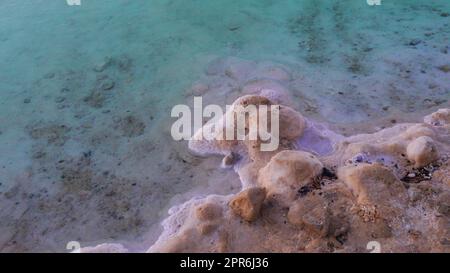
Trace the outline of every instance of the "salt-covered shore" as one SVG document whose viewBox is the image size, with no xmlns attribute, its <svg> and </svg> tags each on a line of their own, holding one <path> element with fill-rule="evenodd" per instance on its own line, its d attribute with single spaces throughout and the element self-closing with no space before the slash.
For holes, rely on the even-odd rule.
<svg viewBox="0 0 450 273">
<path fill-rule="evenodd" d="M 274 152 L 260 152 L 261 140 L 228 141 L 220 139 L 207 141 L 194 136 L 188 145 L 195 153 L 225 155 L 224 161 L 238 173 L 242 186 L 241 191 L 235 194 L 225 195 L 212 194 L 203 198 L 196 198 L 170 209 L 168 218 L 163 221 L 164 230 L 157 242 L 149 248 L 147 252 L 366 252 L 367 243 L 374 241 L 380 244 L 383 252 L 449 252 L 450 188 L 450 109 L 441 109 L 425 117 L 423 123 L 404 123 L 369 134 L 361 134 L 345 137 L 317 125 L 286 105 L 289 100 L 285 93 L 263 89 L 255 94 L 239 97 L 227 114 L 234 115 L 238 105 L 265 105 L 280 104 L 280 147 Z M 119 244 L 103 244 L 96 247 L 83 248 L 81 252 L 124 252 L 129 251 Z M 246 128 L 250 127 L 255 120 L 249 119 Z M 329 150 L 324 151 L 323 146 L 330 146 Z"/>
</svg>

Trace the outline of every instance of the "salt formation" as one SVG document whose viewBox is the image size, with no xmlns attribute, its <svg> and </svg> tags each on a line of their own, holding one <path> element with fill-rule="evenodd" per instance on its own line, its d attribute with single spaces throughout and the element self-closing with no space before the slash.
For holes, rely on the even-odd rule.
<svg viewBox="0 0 450 273">
<path fill-rule="evenodd" d="M 436 126 L 446 126 L 446 127 L 450 126 L 450 109 L 441 109 L 436 112 L 429 115 L 424 118 L 425 123 Z"/>
<path fill-rule="evenodd" d="M 272 198 L 277 199 L 279 203 L 283 203 L 288 205 L 297 199 L 298 190 L 315 181 L 313 180 L 322 173 L 323 165 L 315 156 L 307 152 L 295 151 L 282 151 L 272 157 L 269 163 L 259 171 L 258 179 L 258 183 L 267 189 L 268 195 Z"/>
<path fill-rule="evenodd" d="M 261 208 L 264 201 L 266 197 L 266 192 L 265 188 L 259 187 L 252 187 L 242 191 L 238 194 L 231 200 L 229 204 L 231 209 L 238 215 L 245 220 L 250 222 L 257 219 L 260 213 Z"/>
<path fill-rule="evenodd" d="M 149 248 L 150 252 L 365 252 L 367 243 L 374 240 L 380 242 L 383 252 L 450 252 L 449 206 L 450 202 L 449 180 L 450 168 L 448 162 L 450 151 L 450 109 L 442 109 L 426 117 L 424 123 L 414 124 L 399 124 L 372 134 L 363 134 L 347 137 L 325 130 L 320 130 L 321 125 L 316 125 L 291 108 L 281 105 L 280 126 L 280 148 L 273 152 L 263 152 L 259 150 L 262 141 L 246 141 L 202 140 L 194 136 L 188 145 L 193 151 L 204 154 L 222 154 L 227 165 L 232 165 L 240 177 L 244 189 L 235 195 L 222 196 L 212 195 L 202 199 L 195 199 L 171 210 L 169 218 L 163 222 L 164 231 L 157 242 Z M 264 97 L 261 92 L 257 95 L 247 95 L 236 100 L 233 104 L 276 104 L 272 97 L 277 92 L 266 92 L 272 96 Z M 317 140 L 321 144 L 331 145 L 328 152 L 318 150 Z"/>
<path fill-rule="evenodd" d="M 423 167 L 435 161 L 438 157 L 438 153 L 434 143 L 433 139 L 427 136 L 421 136 L 416 139 L 410 143 L 407 147 L 407 155 L 409 160 L 415 162 L 415 167 Z"/>
<path fill-rule="evenodd" d="M 202 198 L 198 197 L 170 209 L 168 218 L 163 221 L 164 232 L 147 252 L 367 252 L 366 245 L 373 240 L 379 242 L 383 252 L 450 252 L 450 208 L 450 166 L 448 161 L 450 154 L 450 109 L 442 109 L 426 117 L 424 123 L 398 124 L 371 134 L 361 134 L 348 137 L 341 136 L 306 118 L 288 106 L 280 105 L 280 146 L 276 151 L 260 152 L 261 139 L 247 140 L 200 139 L 198 132 L 188 144 L 194 152 L 204 155 L 217 154 L 223 155 L 222 167 L 232 167 L 239 175 L 242 185 L 242 192 L 224 196 L 212 195 Z M 272 105 L 277 103 L 271 100 L 277 93 L 273 91 L 270 98 L 259 93 L 238 98 L 232 105 Z M 120 245 L 101 245 L 94 248 L 83 248 L 80 252 L 128 251 Z M 236 108 L 232 108 L 223 116 L 235 114 Z M 256 121 L 249 118 L 246 124 L 246 128 Z M 329 145 L 325 152 L 320 145 Z"/>
<path fill-rule="evenodd" d="M 250 80 L 253 63 L 234 63 L 217 64 L 208 68 L 206 74 L 213 77 L 221 70 L 229 78 L 239 83 L 242 88 L 226 91 L 217 81 L 228 83 L 226 78 L 216 78 L 208 83 L 195 83 L 189 95 L 204 95 L 206 101 L 215 102 L 225 96 L 227 100 L 233 99 L 231 107 L 217 123 L 208 123 L 192 137 L 188 145 L 191 151 L 202 156 L 218 155 L 223 156 L 221 167 L 234 170 L 239 176 L 242 187 L 240 192 L 228 195 L 209 195 L 205 197 L 196 197 L 169 210 L 169 217 L 162 222 L 163 231 L 159 238 L 147 251 L 152 252 L 367 252 L 367 244 L 372 241 L 380 242 L 382 252 L 450 252 L 449 226 L 450 206 L 450 109 L 442 109 L 425 117 L 423 123 L 403 123 L 368 134 L 358 134 L 346 137 L 331 130 L 325 125 L 306 118 L 294 109 L 298 109 L 282 81 L 289 80 L 291 76 L 282 69 L 257 68 L 255 73 L 265 76 Z M 222 122 L 240 114 L 241 106 L 253 105 L 257 107 L 279 105 L 279 147 L 274 151 L 261 152 L 262 139 L 224 140 L 219 134 L 207 139 L 202 137 L 202 131 L 215 132 L 212 128 L 223 127 L 218 132 L 226 132 L 230 124 Z M 83 248 L 80 252 L 129 251 L 119 245 L 103 245 L 95 248 Z M 246 131 L 259 120 L 259 116 L 246 119 L 245 127 Z M 232 129 L 236 135 L 236 125 Z"/>
</svg>

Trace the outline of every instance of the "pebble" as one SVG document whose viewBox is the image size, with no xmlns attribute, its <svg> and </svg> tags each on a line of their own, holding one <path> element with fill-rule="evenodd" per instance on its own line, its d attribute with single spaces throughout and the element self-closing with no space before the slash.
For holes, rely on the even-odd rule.
<svg viewBox="0 0 450 273">
<path fill-rule="evenodd" d="M 421 43 L 422 41 L 419 39 L 414 39 L 410 41 L 409 44 L 411 46 L 415 46 Z"/>
<path fill-rule="evenodd" d="M 416 177 L 416 174 L 414 173 L 410 173 L 407 175 L 409 178 L 413 178 Z"/>
</svg>

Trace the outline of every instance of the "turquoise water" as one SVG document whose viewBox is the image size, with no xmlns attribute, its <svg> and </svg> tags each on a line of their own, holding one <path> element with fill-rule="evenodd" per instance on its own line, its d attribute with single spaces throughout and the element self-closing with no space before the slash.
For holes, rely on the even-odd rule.
<svg viewBox="0 0 450 273">
<path fill-rule="evenodd" d="M 38 0 L 28 1 L 2 0 L 0 4 L 0 212 L 0 251 L 64 251 L 67 241 L 77 240 L 87 244 L 111 240 L 120 241 L 155 240 L 160 220 L 165 217 L 167 208 L 196 194 L 210 190 L 224 193 L 237 190 L 238 183 L 223 182 L 237 178 L 226 171 L 216 169 L 219 160 L 206 163 L 188 153 L 185 143 L 174 143 L 170 138 L 170 110 L 176 103 L 189 103 L 192 98 L 186 95 L 193 84 L 200 82 L 228 84 L 230 90 L 239 89 L 252 79 L 243 78 L 232 82 L 226 75 L 208 73 L 221 61 L 266 63 L 270 66 L 281 66 L 293 76 L 285 85 L 295 99 L 296 108 L 308 117 L 327 122 L 347 131 L 362 124 L 378 128 L 394 118 L 413 121 L 416 116 L 450 104 L 450 75 L 444 66 L 449 65 L 450 2 L 445 0 L 423 1 L 383 1 L 381 6 L 368 6 L 364 0 L 340 1 L 210 0 L 171 1 L 167 0 L 81 0 L 82 6 L 68 6 L 64 0 Z M 211 103 L 224 104 L 227 100 L 211 88 Z M 206 177 L 218 174 L 224 179 L 210 182 Z M 225 85 L 216 89 L 227 93 Z"/>
</svg>

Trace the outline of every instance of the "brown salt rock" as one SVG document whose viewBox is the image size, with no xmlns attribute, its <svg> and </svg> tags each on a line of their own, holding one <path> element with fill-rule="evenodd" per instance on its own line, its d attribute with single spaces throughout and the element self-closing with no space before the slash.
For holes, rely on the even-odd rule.
<svg viewBox="0 0 450 273">
<path fill-rule="evenodd" d="M 259 187 L 252 187 L 240 192 L 230 201 L 229 205 L 233 212 L 238 215 L 245 220 L 250 222 L 256 220 L 259 216 L 262 205 L 266 196 L 266 189 Z"/>
<path fill-rule="evenodd" d="M 275 155 L 266 166 L 259 171 L 258 184 L 266 188 L 268 195 L 272 198 L 278 199 L 282 203 L 289 205 L 296 197 L 298 190 L 302 187 L 312 182 L 314 178 L 315 178 L 322 173 L 323 165 L 315 156 L 309 153 L 301 151 L 293 151 L 282 151 Z"/>
<path fill-rule="evenodd" d="M 407 194 L 402 182 L 397 179 L 390 169 L 380 164 L 365 164 L 346 166 L 339 168 L 338 172 L 338 176 L 340 180 L 344 181 L 347 186 L 351 189 L 359 204 L 367 204 L 386 205 L 387 207 L 396 202 L 403 204 L 407 202 Z"/>
<path fill-rule="evenodd" d="M 439 154 L 438 153 L 437 148 L 432 138 L 425 136 L 421 136 L 416 139 L 407 145 L 407 158 L 415 163 L 414 167 L 418 168 L 423 167 L 431 163 L 439 158 Z"/>
</svg>

